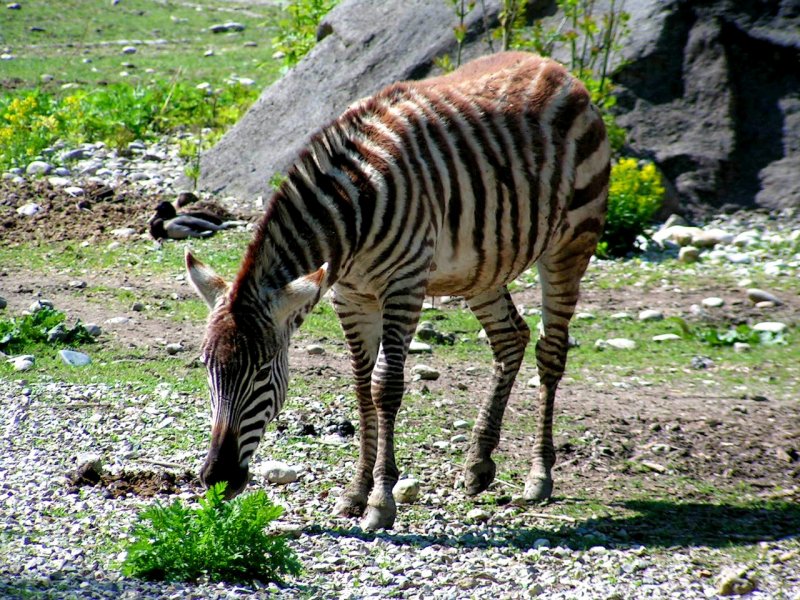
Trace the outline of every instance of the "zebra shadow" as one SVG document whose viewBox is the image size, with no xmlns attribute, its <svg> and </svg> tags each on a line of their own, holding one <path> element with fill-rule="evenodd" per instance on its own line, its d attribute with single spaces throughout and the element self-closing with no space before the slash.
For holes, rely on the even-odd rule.
<svg viewBox="0 0 800 600">
<path fill-rule="evenodd" d="M 772 541 L 800 535 L 800 504 L 784 501 L 763 502 L 751 507 L 712 503 L 673 502 L 660 500 L 635 500 L 609 503 L 621 515 L 609 515 L 575 521 L 550 521 L 531 516 L 532 527 L 504 527 L 500 519 L 486 527 L 471 527 L 458 535 L 411 533 L 392 531 L 366 532 L 357 527 L 342 528 L 313 525 L 302 530 L 307 535 L 355 538 L 367 541 L 379 539 L 392 544 L 425 547 L 434 545 L 470 548 L 508 548 L 529 549 L 541 544 L 544 538 L 551 544 L 579 550 L 599 545 L 622 548 L 640 546 L 656 548 L 705 546 L 715 548 L 748 545 L 762 541 Z"/>
</svg>

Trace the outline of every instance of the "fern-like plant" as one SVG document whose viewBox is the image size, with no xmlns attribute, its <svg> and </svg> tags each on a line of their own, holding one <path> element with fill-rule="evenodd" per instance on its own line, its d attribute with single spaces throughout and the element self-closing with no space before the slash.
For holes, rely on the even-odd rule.
<svg viewBox="0 0 800 600">
<path fill-rule="evenodd" d="M 211 487 L 196 508 L 186 506 L 179 499 L 167 506 L 157 503 L 143 512 L 133 530 L 133 539 L 122 567 L 123 575 L 152 580 L 191 581 L 203 576 L 212 581 L 236 582 L 257 580 L 264 581 L 280 580 L 282 574 L 299 575 L 301 566 L 293 551 L 288 547 L 283 536 L 270 535 L 265 530 L 266 526 L 282 514 L 283 508 L 273 504 L 262 490 L 225 501 L 223 495 L 225 484 L 221 482 Z"/>
</svg>

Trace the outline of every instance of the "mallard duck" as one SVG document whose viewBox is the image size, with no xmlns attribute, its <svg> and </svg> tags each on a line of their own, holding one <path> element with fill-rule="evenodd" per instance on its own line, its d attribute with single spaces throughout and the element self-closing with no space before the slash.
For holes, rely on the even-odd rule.
<svg viewBox="0 0 800 600">
<path fill-rule="evenodd" d="M 187 215 L 179 215 L 174 218 L 166 220 L 156 217 L 150 220 L 149 226 L 149 230 L 152 237 L 157 240 L 172 239 L 202 238 L 211 236 L 217 231 L 227 228 L 227 224 L 214 223 L 203 219 Z"/>
</svg>

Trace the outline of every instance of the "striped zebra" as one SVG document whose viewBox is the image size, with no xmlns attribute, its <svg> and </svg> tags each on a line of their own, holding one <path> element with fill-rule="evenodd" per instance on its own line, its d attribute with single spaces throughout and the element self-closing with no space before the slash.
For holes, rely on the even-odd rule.
<svg viewBox="0 0 800 600">
<path fill-rule="evenodd" d="M 360 454 L 354 478 L 337 501 L 337 514 L 360 516 L 363 529 L 391 528 L 397 515 L 392 490 L 398 478 L 394 449 L 394 427 L 404 389 L 404 364 L 425 296 L 462 295 L 486 331 L 494 356 L 493 389 L 479 411 L 465 462 L 465 485 L 468 495 L 486 490 L 496 474 L 491 454 L 498 444 L 502 417 L 531 332 L 510 297 L 507 284 L 536 262 L 541 283 L 543 332 L 535 346 L 540 381 L 537 432 L 524 496 L 530 500 L 548 499 L 552 491 L 551 470 L 555 461 L 552 433 L 554 396 L 565 367 L 569 324 L 578 298 L 580 280 L 593 253 L 604 223 L 609 173 L 609 147 L 603 123 L 584 86 L 555 61 L 524 53 L 501 53 L 477 60 L 443 77 L 394 84 L 350 107 L 342 116 L 313 136 L 270 201 L 231 285 L 186 251 L 189 280 L 211 309 L 201 354 L 208 373 L 212 410 L 211 446 L 200 476 L 206 485 L 226 480 L 230 496 L 241 492 L 248 479 L 248 464 L 265 428 L 283 407 L 288 381 L 287 354 L 290 337 L 327 290 L 333 289 L 333 302 L 350 351 L 360 418 Z"/>
</svg>

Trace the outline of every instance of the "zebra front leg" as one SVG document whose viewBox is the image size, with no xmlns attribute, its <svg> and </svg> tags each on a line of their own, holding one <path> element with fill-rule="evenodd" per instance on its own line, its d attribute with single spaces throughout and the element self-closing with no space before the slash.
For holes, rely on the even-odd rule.
<svg viewBox="0 0 800 600">
<path fill-rule="evenodd" d="M 552 470 L 556 459 L 552 429 L 555 397 L 557 388 L 565 369 L 568 348 L 569 324 L 578 301 L 580 280 L 594 252 L 597 238 L 590 234 L 582 236 L 542 257 L 537 265 L 542 289 L 542 330 L 536 345 L 536 357 L 540 380 L 538 400 L 539 406 L 536 437 L 534 443 L 532 465 L 525 484 L 524 498 L 529 501 L 541 501 L 550 498 L 553 488 Z"/>
<path fill-rule="evenodd" d="M 496 466 L 490 455 L 499 443 L 502 420 L 509 396 L 530 338 L 530 329 L 517 312 L 506 286 L 468 299 L 468 305 L 479 320 L 487 334 L 494 356 L 493 388 L 490 396 L 482 405 L 473 430 L 472 437 L 465 464 L 465 489 L 467 494 L 474 495 L 488 488 L 495 476 Z"/>
<path fill-rule="evenodd" d="M 367 508 L 361 524 L 363 529 L 372 530 L 392 527 L 396 516 L 396 506 L 392 492 L 400 474 L 395 462 L 394 443 L 394 426 L 404 390 L 404 366 L 409 344 L 415 330 L 424 295 L 424 287 L 408 285 L 403 293 L 389 299 L 384 303 L 383 320 L 383 332 L 379 354 L 372 376 L 372 397 L 377 411 L 378 431 L 377 455 L 373 472 L 374 486 L 369 498 Z"/>
<path fill-rule="evenodd" d="M 359 457 L 354 477 L 337 501 L 334 510 L 337 515 L 351 517 L 360 517 L 366 508 L 368 496 L 373 486 L 373 472 L 377 451 L 378 419 L 371 391 L 373 371 L 380 341 L 381 329 L 381 318 L 378 306 L 374 298 L 359 295 L 338 285 L 335 289 L 333 304 L 341 323 L 349 349 L 359 411 L 360 433 Z"/>
</svg>

